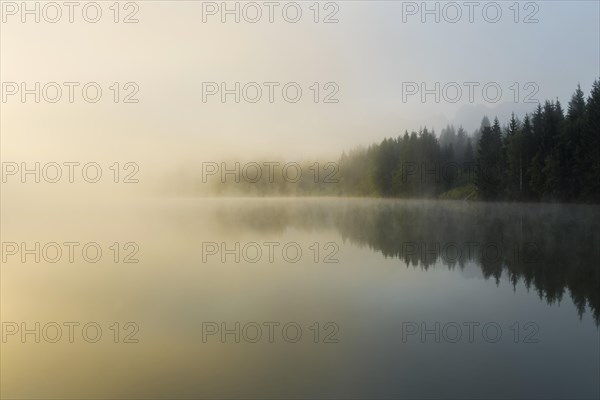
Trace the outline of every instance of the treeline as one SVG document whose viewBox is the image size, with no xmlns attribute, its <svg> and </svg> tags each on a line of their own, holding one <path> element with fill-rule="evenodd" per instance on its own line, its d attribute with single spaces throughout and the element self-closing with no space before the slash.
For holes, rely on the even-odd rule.
<svg viewBox="0 0 600 400">
<path fill-rule="evenodd" d="M 505 201 L 525 201 L 600 202 L 600 81 L 595 81 L 587 99 L 579 86 L 568 103 L 566 115 L 559 101 L 547 101 L 520 120 L 513 116 L 504 126 L 496 117 L 492 122 L 484 116 L 480 128 L 469 134 L 461 127 L 457 129 L 450 125 L 442 129 L 439 136 L 425 128 L 374 144 L 344 152 L 336 162 L 305 161 L 294 163 L 279 161 L 245 163 L 236 162 L 222 163 L 215 172 L 206 179 L 205 170 L 200 173 L 204 182 L 198 182 L 198 175 L 194 173 L 193 185 L 185 184 L 208 194 L 243 196 L 343 196 L 409 198 L 438 198 Z"/>
<path fill-rule="evenodd" d="M 579 86 L 573 95 L 565 114 L 559 101 L 547 101 L 520 121 L 514 115 L 504 128 L 496 117 L 492 123 L 484 116 L 480 128 L 470 136 L 460 127 L 457 131 L 452 125 L 443 129 L 439 137 L 425 128 L 417 132 L 405 133 L 401 137 L 385 139 L 366 148 L 359 148 L 343 154 L 339 160 L 340 178 L 337 191 L 342 195 L 397 197 L 432 197 L 477 198 L 485 200 L 550 201 L 571 201 L 600 202 L 600 81 L 595 81 L 587 101 Z"/>
</svg>

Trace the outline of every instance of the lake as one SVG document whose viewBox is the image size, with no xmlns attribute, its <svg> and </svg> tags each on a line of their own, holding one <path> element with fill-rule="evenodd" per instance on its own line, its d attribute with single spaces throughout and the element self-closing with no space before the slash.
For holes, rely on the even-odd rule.
<svg viewBox="0 0 600 400">
<path fill-rule="evenodd" d="M 600 369 L 600 206 L 556 205 L 322 198 L 306 199 L 187 198 L 107 203 L 90 206 L 60 205 L 14 208 L 2 214 L 3 263 L 1 272 L 2 328 L 2 398 L 577 398 L 598 398 Z"/>
</svg>

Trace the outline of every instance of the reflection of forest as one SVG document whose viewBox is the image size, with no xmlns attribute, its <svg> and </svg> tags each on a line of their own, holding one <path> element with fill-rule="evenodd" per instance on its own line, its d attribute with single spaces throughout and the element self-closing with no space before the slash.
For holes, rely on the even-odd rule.
<svg viewBox="0 0 600 400">
<path fill-rule="evenodd" d="M 560 301 L 567 289 L 581 316 L 588 305 L 598 325 L 600 322 L 600 207 L 584 206 L 418 201 L 364 200 L 281 200 L 247 201 L 243 211 L 236 206 L 226 210 L 219 207 L 218 217 L 221 223 L 229 222 L 237 227 L 263 231 L 281 231 L 289 227 L 309 230 L 335 227 L 344 239 L 380 252 L 387 257 L 399 257 L 408 265 L 419 266 L 426 270 L 437 261 L 451 268 L 458 266 L 462 269 L 466 261 L 473 261 L 480 267 L 485 278 L 495 277 L 497 283 L 504 271 L 515 286 L 521 279 L 528 289 L 532 287 L 550 304 Z"/>
</svg>

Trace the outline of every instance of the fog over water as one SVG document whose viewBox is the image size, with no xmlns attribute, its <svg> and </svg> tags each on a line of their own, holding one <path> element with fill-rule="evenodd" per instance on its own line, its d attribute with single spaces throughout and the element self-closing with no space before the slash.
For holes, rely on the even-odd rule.
<svg viewBox="0 0 600 400">
<path fill-rule="evenodd" d="M 3 213 L 2 236 L 18 243 L 80 241 L 98 243 L 105 252 L 98 263 L 86 262 L 77 250 L 73 264 L 64 256 L 54 264 L 36 263 L 31 255 L 22 264 L 18 254 L 9 256 L 2 270 L 2 313 L 4 321 L 96 321 L 103 327 L 103 339 L 94 345 L 76 335 L 74 345 L 64 341 L 25 346 L 13 337 L 3 346 L 3 395 L 33 397 L 57 393 L 66 398 L 77 398 L 91 390 L 99 396 L 206 397 L 337 397 L 341 396 L 414 397 L 426 391 L 430 396 L 532 397 L 593 396 L 597 393 L 598 309 L 598 208 L 589 206 L 538 205 L 455 202 L 341 199 L 140 199 L 90 206 L 54 205 L 52 214 L 36 207 L 35 222 L 21 223 L 32 210 L 26 206 Z M 109 326 L 113 321 L 135 321 L 139 343 L 113 345 Z M 138 246 L 134 256 L 138 263 L 113 263 L 112 242 L 127 243 L 133 239 Z M 235 331 L 235 322 L 249 326 L 237 344 L 232 333 L 224 343 L 219 333 L 205 337 L 207 322 Z M 280 328 L 290 321 L 302 327 L 302 337 L 293 345 L 284 340 Z M 280 323 L 270 344 L 268 321 Z M 260 324 L 263 337 L 254 344 L 254 326 Z M 320 323 L 318 343 L 314 343 L 314 322 Z M 22 386 L 24 373 L 37 384 Z M 456 341 L 456 326 L 462 335 Z"/>
<path fill-rule="evenodd" d="M 477 2 L 471 16 L 467 2 L 341 1 L 277 2 L 273 21 L 268 21 L 270 2 L 140 1 L 80 2 L 70 23 L 65 2 L 4 2 L 0 3 L 0 399 L 444 399 L 529 399 L 600 398 L 600 176 L 600 57 L 599 1 Z M 97 22 L 81 17 L 84 5 L 101 8 Z M 262 19 L 248 22 L 248 7 L 259 7 Z M 63 11 L 61 21 L 46 21 L 54 6 Z M 40 20 L 20 7 L 40 7 Z M 294 22 L 282 10 L 301 8 Z M 449 7 L 459 7 L 460 19 L 452 22 Z M 501 8 L 497 21 L 483 11 Z M 225 7 L 244 9 L 236 18 Z"/>
</svg>

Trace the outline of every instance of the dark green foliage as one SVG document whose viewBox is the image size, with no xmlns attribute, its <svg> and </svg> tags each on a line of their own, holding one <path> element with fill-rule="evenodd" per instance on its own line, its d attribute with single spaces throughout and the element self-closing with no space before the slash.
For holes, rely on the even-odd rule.
<svg viewBox="0 0 600 400">
<path fill-rule="evenodd" d="M 438 137 L 426 128 L 383 140 L 366 148 L 362 147 L 343 153 L 337 164 L 308 162 L 301 169 L 306 172 L 297 183 L 289 183 L 276 174 L 274 183 L 264 179 L 257 183 L 250 182 L 217 184 L 218 193 L 245 193 L 260 196 L 309 195 L 374 196 L 404 198 L 456 198 L 464 195 L 463 199 L 497 201 L 527 201 L 600 202 L 600 81 L 596 81 L 587 100 L 579 86 L 568 103 L 566 116 L 559 101 L 546 101 L 520 122 L 514 114 L 503 128 L 497 117 L 492 123 L 484 116 L 480 128 L 469 136 L 462 127 L 445 126 Z M 320 174 L 313 174 L 317 165 Z"/>
<path fill-rule="evenodd" d="M 600 202 L 600 81 L 595 81 L 587 102 L 579 86 L 569 102 L 566 117 L 559 101 L 547 101 L 520 122 L 513 114 L 504 131 L 496 117 L 492 125 L 487 117 L 482 118 L 481 127 L 469 137 L 461 126 L 458 130 L 449 125 L 441 131 L 439 139 L 425 128 L 418 132 L 407 133 L 395 139 L 385 139 L 379 144 L 343 155 L 340 161 L 341 183 L 339 193 L 346 195 L 377 195 L 387 197 L 437 197 L 448 191 L 475 183 L 479 199 L 487 200 L 548 201 L 571 201 Z"/>
<path fill-rule="evenodd" d="M 492 127 L 483 127 L 479 144 L 477 160 L 477 165 L 476 184 L 481 198 L 485 200 L 491 200 L 500 198 L 503 193 L 503 181 L 502 177 L 503 171 L 503 160 L 501 131 L 497 117 Z"/>
</svg>

